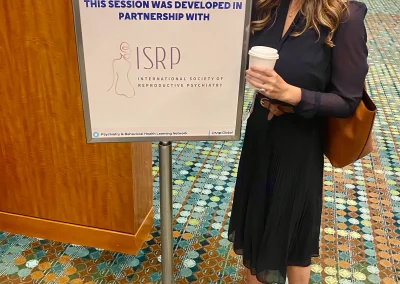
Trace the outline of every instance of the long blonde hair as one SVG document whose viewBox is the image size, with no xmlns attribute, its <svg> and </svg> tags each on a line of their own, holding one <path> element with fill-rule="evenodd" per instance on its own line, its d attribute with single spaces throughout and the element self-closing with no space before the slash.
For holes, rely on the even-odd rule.
<svg viewBox="0 0 400 284">
<path fill-rule="evenodd" d="M 348 0 L 304 0 L 300 12 L 305 18 L 305 26 L 301 31 L 292 33 L 292 36 L 299 36 L 309 29 L 314 29 L 320 38 L 320 26 L 326 27 L 329 32 L 325 39 L 325 43 L 332 48 L 334 45 L 332 39 L 335 32 L 338 28 L 341 21 L 343 13 L 348 10 Z M 262 30 L 273 17 L 272 13 L 280 4 L 281 0 L 255 0 L 258 14 L 258 20 L 251 22 L 251 29 L 252 33 Z"/>
</svg>

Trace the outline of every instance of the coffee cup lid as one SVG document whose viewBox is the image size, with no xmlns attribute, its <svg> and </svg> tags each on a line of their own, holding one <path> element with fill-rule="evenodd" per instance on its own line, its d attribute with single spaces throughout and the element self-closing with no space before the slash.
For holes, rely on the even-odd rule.
<svg viewBox="0 0 400 284">
<path fill-rule="evenodd" d="M 255 46 L 251 48 L 252 51 L 256 51 L 262 53 L 274 54 L 278 54 L 278 51 L 275 49 L 270 47 L 262 46 Z"/>
<path fill-rule="evenodd" d="M 279 54 L 275 53 L 276 54 L 270 53 L 265 53 L 259 52 L 256 50 L 250 50 L 248 54 L 251 56 L 253 56 L 265 59 L 279 59 Z"/>
</svg>

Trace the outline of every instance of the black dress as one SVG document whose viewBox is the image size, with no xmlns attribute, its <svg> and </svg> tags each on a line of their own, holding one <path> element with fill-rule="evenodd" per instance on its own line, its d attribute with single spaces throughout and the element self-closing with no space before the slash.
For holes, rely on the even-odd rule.
<svg viewBox="0 0 400 284">
<path fill-rule="evenodd" d="M 368 71 L 367 58 L 366 35 L 364 20 L 367 10 L 364 4 L 351 1 L 349 13 L 345 15 L 333 39 L 335 47 L 329 47 L 323 42 L 329 31 L 321 26 L 320 38 L 314 30 L 308 30 L 298 38 L 289 35 L 294 31 L 303 29 L 304 19 L 299 12 L 288 32 L 281 38 L 283 27 L 289 7 L 289 0 L 281 0 L 275 24 L 255 34 L 250 40 L 250 46 L 268 46 L 278 48 L 280 57 L 274 69 L 287 83 L 302 88 L 302 100 L 295 108 L 295 113 L 267 119 L 269 111 L 261 106 L 257 96 L 253 111 L 248 120 L 239 168 L 229 228 L 229 238 L 233 243 L 234 252 L 243 256 L 243 263 L 263 283 L 285 283 L 287 266 L 310 266 L 312 257 L 319 255 L 319 242 L 322 204 L 323 166 L 323 134 L 326 117 L 346 117 L 352 114 L 361 98 L 365 78 Z"/>
</svg>

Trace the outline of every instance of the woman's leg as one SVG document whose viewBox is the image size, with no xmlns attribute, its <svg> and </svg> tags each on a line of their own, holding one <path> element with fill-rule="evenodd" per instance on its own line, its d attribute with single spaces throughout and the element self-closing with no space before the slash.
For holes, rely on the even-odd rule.
<svg viewBox="0 0 400 284">
<path fill-rule="evenodd" d="M 288 281 L 289 279 L 289 284 L 308 284 L 309 282 L 311 271 L 311 266 L 306 267 L 290 266 L 289 266 L 287 271 Z"/>
<path fill-rule="evenodd" d="M 248 284 L 259 284 L 262 283 L 258 281 L 255 275 L 252 275 L 249 269 L 246 269 L 247 273 L 247 277 L 246 282 Z"/>
</svg>

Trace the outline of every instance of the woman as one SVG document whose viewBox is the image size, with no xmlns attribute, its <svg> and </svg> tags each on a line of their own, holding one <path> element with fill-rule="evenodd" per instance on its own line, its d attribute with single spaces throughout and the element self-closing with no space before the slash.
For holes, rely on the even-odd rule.
<svg viewBox="0 0 400 284">
<path fill-rule="evenodd" d="M 248 270 L 248 283 L 285 283 L 286 274 L 291 284 L 309 283 L 311 258 L 319 255 L 319 240 L 321 219 L 324 159 L 323 154 L 323 136 L 326 117 L 347 117 L 352 115 L 361 99 L 366 75 L 368 71 L 366 39 L 364 20 L 367 10 L 363 3 L 340 0 L 253 0 L 254 4 L 252 16 L 250 46 L 266 46 L 276 48 L 280 56 L 274 70 L 256 67 L 247 70 L 247 81 L 258 89 L 253 110 L 248 120 L 236 186 L 229 231 L 229 237 L 237 254 L 243 255 L 243 261 Z"/>
</svg>

